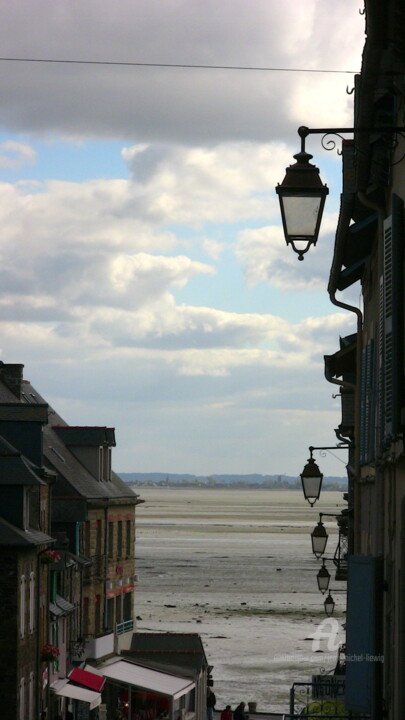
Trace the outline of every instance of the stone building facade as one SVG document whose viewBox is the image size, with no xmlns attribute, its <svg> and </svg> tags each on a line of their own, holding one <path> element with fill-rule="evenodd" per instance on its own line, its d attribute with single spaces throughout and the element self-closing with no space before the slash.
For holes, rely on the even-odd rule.
<svg viewBox="0 0 405 720">
<path fill-rule="evenodd" d="M 10 700 L 2 710 L 4 720 L 37 720 L 43 712 L 47 720 L 66 716 L 67 711 L 80 712 L 80 717 L 91 717 L 92 708 L 101 703 L 101 695 L 79 685 L 79 701 L 77 683 L 69 683 L 70 671 L 86 662 L 96 665 L 129 646 L 134 628 L 135 569 L 134 565 L 135 509 L 140 500 L 112 470 L 111 458 L 115 440 L 115 429 L 103 427 L 70 427 L 23 377 L 23 366 L 0 363 L 0 558 L 2 570 L 0 577 L 0 596 L 3 610 L 0 625 L 0 687 Z"/>
</svg>

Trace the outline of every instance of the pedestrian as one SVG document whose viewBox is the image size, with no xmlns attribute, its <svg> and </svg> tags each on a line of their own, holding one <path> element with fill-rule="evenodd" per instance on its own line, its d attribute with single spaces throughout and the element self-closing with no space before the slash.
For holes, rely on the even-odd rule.
<svg viewBox="0 0 405 720">
<path fill-rule="evenodd" d="M 247 714 L 245 711 L 245 702 L 241 702 L 237 707 L 233 713 L 233 720 L 246 720 L 247 716 Z"/>
<path fill-rule="evenodd" d="M 207 694 L 207 720 L 213 720 L 214 716 L 214 710 L 216 703 L 216 698 L 214 692 L 209 688 L 208 687 Z"/>
<path fill-rule="evenodd" d="M 228 704 L 225 709 L 222 712 L 220 718 L 220 720 L 233 720 L 233 715 L 230 704 L 229 706 Z"/>
</svg>

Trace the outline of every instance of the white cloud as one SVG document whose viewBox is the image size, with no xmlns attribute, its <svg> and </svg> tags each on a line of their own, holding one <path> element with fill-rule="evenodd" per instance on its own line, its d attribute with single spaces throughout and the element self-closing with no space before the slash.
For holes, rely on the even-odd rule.
<svg viewBox="0 0 405 720">
<path fill-rule="evenodd" d="M 312 292 L 320 290 L 324 291 L 327 285 L 329 268 L 332 259 L 333 237 L 337 222 L 337 214 L 329 212 L 324 214 L 322 225 L 322 234 L 315 249 L 311 247 L 303 262 L 298 261 L 298 256 L 291 248 L 286 246 L 282 225 L 268 225 L 239 232 L 235 251 L 236 256 L 244 271 L 247 282 L 252 285 L 262 282 L 268 282 L 284 291 Z"/>
<path fill-rule="evenodd" d="M 221 243 L 212 238 L 203 238 L 201 242 L 202 247 L 208 256 L 214 260 L 218 260 L 222 253 L 225 248 L 224 243 Z"/>
<path fill-rule="evenodd" d="M 28 164 L 30 165 L 34 163 L 36 159 L 36 152 L 31 146 L 25 143 L 9 140 L 0 144 L 0 168 L 16 169 Z"/>
<path fill-rule="evenodd" d="M 120 469 L 178 470 L 182 461 L 199 473 L 209 463 L 211 472 L 244 471 L 292 470 L 291 427 L 300 446 L 330 443 L 338 406 L 323 378 L 323 354 L 336 351 L 339 333 L 345 335 L 354 326 L 351 314 L 336 312 L 294 323 L 284 318 L 281 304 L 270 313 L 230 311 L 241 295 L 241 306 L 247 308 L 254 285 L 289 292 L 297 304 L 308 290 L 315 299 L 326 286 L 337 208 L 326 214 L 318 247 L 303 264 L 284 247 L 275 188 L 298 145 L 298 125 L 351 125 L 351 75 L 221 70 L 205 70 L 0 62 L 0 125 L 6 133 L 25 133 L 0 147 L 0 164 L 6 177 L 28 163 L 36 163 L 31 179 L 0 185 L 0 350 L 3 361 L 25 362 L 27 374 L 72 423 L 116 423 L 121 455 Z M 189 0 L 118 0 L 114 3 L 76 0 L 18 0 L 0 5 L 0 37 L 3 56 L 294 68 L 303 69 L 359 69 L 363 22 L 351 0 L 297 2 Z M 121 153 L 131 172 L 130 179 L 102 179 L 74 182 L 38 179 L 48 177 L 29 143 L 36 140 L 111 138 L 127 145 Z M 236 268 L 223 267 L 231 256 L 235 235 L 237 259 L 251 288 L 242 288 Z M 218 292 L 219 271 L 226 274 L 223 293 Z M 203 292 L 193 301 L 193 281 L 200 290 L 206 280 Z"/>
<path fill-rule="evenodd" d="M 284 144 L 224 143 L 210 148 L 197 147 L 189 148 L 178 146 L 155 146 L 126 148 L 124 157 L 131 171 L 135 194 L 138 200 L 137 207 L 142 206 L 142 213 L 152 221 L 180 223 L 198 227 L 204 222 L 236 222 L 240 219 L 267 216 L 278 211 L 274 189 L 281 169 L 292 155 Z"/>
<path fill-rule="evenodd" d="M 265 141 L 278 138 L 297 124 L 310 124 L 306 117 L 297 118 L 298 110 L 307 112 L 312 120 L 314 107 L 318 124 L 329 120 L 333 109 L 335 123 L 347 125 L 349 114 L 344 92 L 351 76 L 328 74 L 326 90 L 329 98 L 340 98 L 338 106 L 318 102 L 325 90 L 325 76 L 292 73 L 102 66 L 7 62 L 0 67 L 1 106 L 0 120 L 9 130 L 84 136 L 122 137 L 142 141 L 162 141 L 211 144 L 225 139 Z M 354 9 L 352 0 L 341 0 L 333 4 L 324 0 L 308 0 L 304 3 L 289 0 L 279 3 L 256 0 L 253 9 L 250 0 L 219 3 L 214 0 L 163 3 L 159 0 L 121 0 L 101 6 L 97 0 L 55 2 L 43 0 L 27 4 L 25 0 L 15 0 L 0 7 L 0 36 L 3 56 L 122 62 L 135 62 L 358 70 L 364 21 Z"/>
</svg>

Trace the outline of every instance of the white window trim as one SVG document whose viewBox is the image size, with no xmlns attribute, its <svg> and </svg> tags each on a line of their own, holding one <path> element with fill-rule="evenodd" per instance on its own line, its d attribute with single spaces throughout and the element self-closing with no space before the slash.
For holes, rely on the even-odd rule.
<svg viewBox="0 0 405 720">
<path fill-rule="evenodd" d="M 30 571 L 29 590 L 29 632 L 32 634 L 35 630 L 35 602 L 36 596 L 35 573 Z"/>
<path fill-rule="evenodd" d="M 28 699 L 29 703 L 28 708 L 28 720 L 34 720 L 34 677 L 35 677 L 33 672 L 30 672 L 29 679 L 29 692 Z"/>
<path fill-rule="evenodd" d="M 21 677 L 20 681 L 19 692 L 19 720 L 25 720 L 25 679 Z"/>
</svg>

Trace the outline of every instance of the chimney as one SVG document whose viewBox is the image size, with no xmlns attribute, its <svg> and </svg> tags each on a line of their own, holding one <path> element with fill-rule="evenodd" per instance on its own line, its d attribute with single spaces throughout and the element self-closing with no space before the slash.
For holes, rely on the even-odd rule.
<svg viewBox="0 0 405 720">
<path fill-rule="evenodd" d="M 23 372 L 24 364 L 10 364 L 0 361 L 0 380 L 13 394 L 20 402 L 21 398 L 23 377 Z"/>
</svg>

